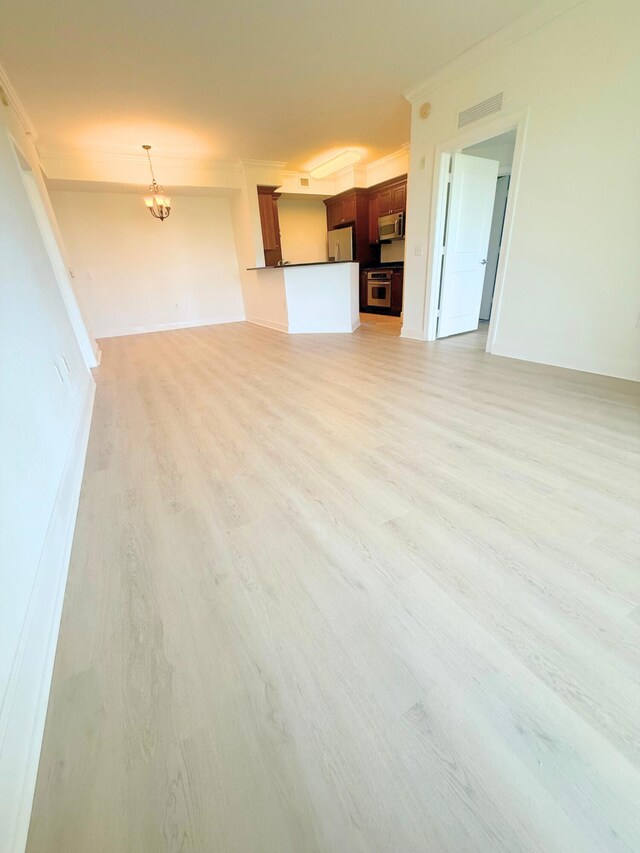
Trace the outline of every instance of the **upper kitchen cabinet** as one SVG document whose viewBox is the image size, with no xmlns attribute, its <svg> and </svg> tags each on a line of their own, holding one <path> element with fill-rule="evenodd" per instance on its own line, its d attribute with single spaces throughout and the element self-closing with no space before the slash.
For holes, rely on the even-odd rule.
<svg viewBox="0 0 640 853">
<path fill-rule="evenodd" d="M 355 223 L 357 211 L 357 202 L 356 193 L 353 189 L 344 193 L 325 200 L 325 204 L 327 208 L 327 225 L 329 230 L 342 225 Z"/>
<path fill-rule="evenodd" d="M 401 182 L 397 183 L 392 186 L 391 200 L 392 206 L 391 213 L 401 212 L 405 212 L 406 208 L 407 184 L 407 179 L 406 176 Z"/>
<path fill-rule="evenodd" d="M 370 196 L 369 203 L 369 221 L 370 243 L 378 242 L 378 218 L 389 214 L 402 213 L 406 211 L 407 176 L 404 175 L 374 186 L 369 189 Z"/>
<path fill-rule="evenodd" d="M 324 200 L 326 208 L 327 218 L 327 229 L 330 230 L 334 229 L 337 225 L 342 224 L 346 221 L 343 215 L 343 211 L 344 207 L 342 198 L 338 196 Z"/>
<path fill-rule="evenodd" d="M 383 216 L 392 213 L 392 191 L 391 187 L 385 187 L 375 191 L 378 201 L 378 216 Z"/>
<path fill-rule="evenodd" d="M 345 226 L 351 225 L 354 230 L 355 260 L 361 263 L 369 263 L 371 254 L 369 242 L 369 190 L 361 188 L 355 188 L 324 200 L 327 212 L 327 227 L 328 231 Z"/>
<path fill-rule="evenodd" d="M 282 260 L 282 256 L 277 201 L 279 194 L 275 192 L 278 187 L 268 186 L 258 186 L 257 190 L 265 261 L 266 266 L 274 266 Z"/>
</svg>

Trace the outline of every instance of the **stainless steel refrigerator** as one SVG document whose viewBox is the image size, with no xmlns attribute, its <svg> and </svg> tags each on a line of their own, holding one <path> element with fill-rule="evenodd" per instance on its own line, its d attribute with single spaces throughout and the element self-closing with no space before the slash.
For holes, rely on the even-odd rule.
<svg viewBox="0 0 640 853">
<path fill-rule="evenodd" d="M 327 236 L 328 258 L 329 261 L 348 261 L 353 260 L 353 227 L 346 227 L 329 231 Z"/>
</svg>

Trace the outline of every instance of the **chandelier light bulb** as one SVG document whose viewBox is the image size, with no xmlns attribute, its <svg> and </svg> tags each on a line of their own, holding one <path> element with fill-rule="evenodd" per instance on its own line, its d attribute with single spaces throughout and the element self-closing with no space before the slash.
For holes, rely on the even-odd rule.
<svg viewBox="0 0 640 853">
<path fill-rule="evenodd" d="M 164 188 L 156 182 L 150 156 L 151 145 L 143 145 L 142 147 L 147 154 L 152 181 L 149 188 L 152 195 L 144 198 L 144 203 L 154 217 L 163 221 L 170 215 L 170 198 L 164 195 Z"/>
</svg>

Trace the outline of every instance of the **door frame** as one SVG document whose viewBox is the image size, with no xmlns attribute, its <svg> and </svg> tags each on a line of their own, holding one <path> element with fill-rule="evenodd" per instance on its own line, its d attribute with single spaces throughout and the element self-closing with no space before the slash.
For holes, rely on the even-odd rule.
<svg viewBox="0 0 640 853">
<path fill-rule="evenodd" d="M 444 239 L 448 174 L 452 155 L 467 147 L 494 137 L 511 130 L 516 130 L 514 154 L 498 265 L 486 349 L 490 354 L 493 349 L 499 325 L 510 249 L 529 112 L 527 109 L 494 118 L 476 127 L 468 129 L 445 141 L 438 143 L 435 148 L 433 183 L 429 237 L 425 308 L 423 322 L 424 339 L 428 341 L 436 341 L 437 315 L 440 292 L 441 254 L 438 248 L 443 245 Z"/>
</svg>

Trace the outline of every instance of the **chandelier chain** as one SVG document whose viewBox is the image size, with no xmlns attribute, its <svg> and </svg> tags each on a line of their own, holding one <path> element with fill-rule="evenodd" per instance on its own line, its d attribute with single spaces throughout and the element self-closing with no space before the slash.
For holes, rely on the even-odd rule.
<svg viewBox="0 0 640 853">
<path fill-rule="evenodd" d="M 149 147 L 148 149 L 145 145 L 145 148 L 152 178 L 152 183 L 156 185 L 156 181 L 154 173 L 150 156 Z"/>
</svg>

